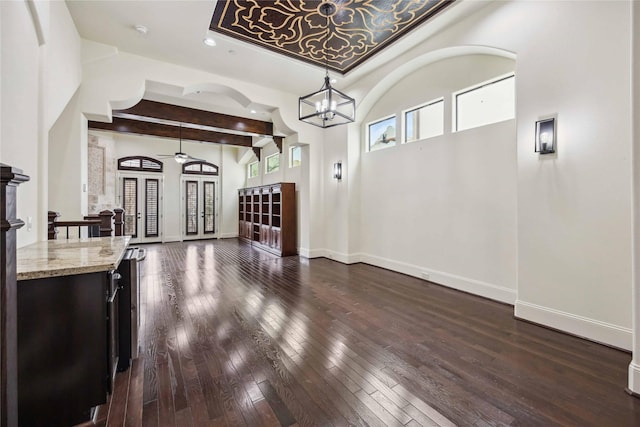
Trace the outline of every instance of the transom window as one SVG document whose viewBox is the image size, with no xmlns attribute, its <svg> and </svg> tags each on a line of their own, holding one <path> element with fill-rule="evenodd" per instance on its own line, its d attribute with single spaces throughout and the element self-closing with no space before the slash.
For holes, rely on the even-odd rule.
<svg viewBox="0 0 640 427">
<path fill-rule="evenodd" d="M 453 94 L 454 102 L 454 131 L 460 131 L 515 118 L 515 74 L 508 74 L 472 87 L 467 88 Z"/>
<path fill-rule="evenodd" d="M 367 125 L 367 131 L 368 150 L 373 151 L 397 145 L 396 144 L 396 116 L 394 115 L 372 122 Z"/>
<path fill-rule="evenodd" d="M 213 175 L 218 176 L 218 166 L 204 161 L 195 161 L 183 164 L 182 171 L 183 174 Z"/>
<path fill-rule="evenodd" d="M 430 138 L 444 134 L 444 99 L 440 99 L 432 101 L 404 112 L 404 142 L 410 142 Z"/>
<path fill-rule="evenodd" d="M 151 172 L 163 172 L 163 164 L 161 161 L 151 158 L 143 156 L 131 156 L 118 159 L 118 170 L 138 171 Z"/>
</svg>

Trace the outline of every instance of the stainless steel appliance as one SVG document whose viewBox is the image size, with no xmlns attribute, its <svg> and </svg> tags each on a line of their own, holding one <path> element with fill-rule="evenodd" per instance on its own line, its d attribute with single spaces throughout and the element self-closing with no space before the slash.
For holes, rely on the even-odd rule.
<svg viewBox="0 0 640 427">
<path fill-rule="evenodd" d="M 118 364 L 119 350 L 119 291 L 121 276 L 120 272 L 113 271 L 108 274 L 107 293 L 107 357 L 108 378 L 107 387 L 108 392 L 112 392 L 114 379 Z"/>
<path fill-rule="evenodd" d="M 140 290 L 139 286 L 140 276 L 140 267 L 139 263 L 145 258 L 145 250 L 138 248 L 128 248 L 118 268 L 119 273 L 123 276 L 120 280 L 119 313 L 119 352 L 118 371 L 123 371 L 129 368 L 132 359 L 138 358 L 138 332 L 140 319 L 139 312 Z"/>
</svg>

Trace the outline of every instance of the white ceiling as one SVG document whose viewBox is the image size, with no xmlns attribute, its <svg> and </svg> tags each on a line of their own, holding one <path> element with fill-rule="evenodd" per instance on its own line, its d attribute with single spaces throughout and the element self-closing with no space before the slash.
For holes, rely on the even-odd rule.
<svg viewBox="0 0 640 427">
<path fill-rule="evenodd" d="M 208 31 L 216 0 L 130 0 L 126 1 L 110 0 L 65 0 L 79 33 L 82 38 L 114 46 L 123 51 L 243 80 L 301 95 L 317 90 L 322 82 L 325 70 L 216 33 Z M 424 24 L 345 76 L 333 75 L 338 78 L 335 86 L 341 90 L 348 89 L 349 84 L 390 59 L 404 52 L 446 26 L 473 12 L 481 2 L 459 1 L 431 20 Z M 266 113 L 251 116 L 246 110 L 227 108 L 223 111 L 204 96 L 194 96 L 190 99 L 177 100 L 175 91 L 167 87 L 157 87 L 153 93 L 147 92 L 145 98 L 174 103 L 192 107 L 265 120 L 269 120 L 270 115 Z M 207 47 L 202 41 L 210 33 L 218 44 L 214 47 Z M 144 25 L 149 31 L 143 36 L 133 28 L 137 25 Z"/>
</svg>

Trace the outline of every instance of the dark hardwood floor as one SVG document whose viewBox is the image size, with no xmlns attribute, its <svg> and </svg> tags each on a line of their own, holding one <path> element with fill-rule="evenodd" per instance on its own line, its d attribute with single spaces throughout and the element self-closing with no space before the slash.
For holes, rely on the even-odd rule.
<svg viewBox="0 0 640 427">
<path fill-rule="evenodd" d="M 127 372 L 118 374 L 110 407 L 104 406 L 108 426 L 312 426 L 346 425 L 365 426 L 471 426 L 508 425 L 531 426 L 640 426 L 640 400 L 624 393 L 630 354 L 513 319 L 514 308 L 436 285 L 421 280 L 363 264 L 348 266 L 325 259 L 278 258 L 232 239 L 147 246 L 147 257 L 142 266 L 142 296 L 141 355 Z"/>
</svg>

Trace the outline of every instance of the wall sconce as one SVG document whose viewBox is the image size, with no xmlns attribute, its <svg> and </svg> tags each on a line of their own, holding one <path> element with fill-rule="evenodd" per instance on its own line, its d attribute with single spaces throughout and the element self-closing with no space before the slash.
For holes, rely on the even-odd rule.
<svg viewBox="0 0 640 427">
<path fill-rule="evenodd" d="M 342 166 L 341 162 L 336 162 L 338 163 L 334 163 L 333 168 L 333 178 L 339 180 L 343 179 L 342 178 Z"/>
<path fill-rule="evenodd" d="M 556 149 L 556 120 L 555 117 L 536 121 L 535 142 L 535 152 L 542 154 L 546 154 L 555 153 Z"/>
</svg>

